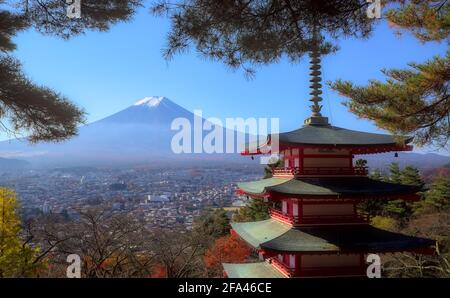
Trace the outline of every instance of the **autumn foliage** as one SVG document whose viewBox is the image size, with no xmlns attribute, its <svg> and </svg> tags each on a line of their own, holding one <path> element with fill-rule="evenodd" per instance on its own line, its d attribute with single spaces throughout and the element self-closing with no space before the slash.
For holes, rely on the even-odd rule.
<svg viewBox="0 0 450 298">
<path fill-rule="evenodd" d="M 156 264 L 153 269 L 150 277 L 153 278 L 167 278 L 167 269 L 161 264 Z"/>
<path fill-rule="evenodd" d="M 205 254 L 204 259 L 205 264 L 208 269 L 212 269 L 221 268 L 221 263 L 241 263 L 245 261 L 247 257 L 249 257 L 251 250 L 237 235 L 229 235 L 218 238 L 211 247 L 207 250 Z"/>
</svg>

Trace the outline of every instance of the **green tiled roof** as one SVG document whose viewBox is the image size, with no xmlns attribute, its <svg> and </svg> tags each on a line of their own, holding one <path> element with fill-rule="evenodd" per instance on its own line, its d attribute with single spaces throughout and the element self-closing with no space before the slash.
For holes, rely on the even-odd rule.
<svg viewBox="0 0 450 298">
<path fill-rule="evenodd" d="M 374 180 L 366 177 L 316 177 L 312 178 L 274 178 L 264 179 L 257 181 L 243 183 L 239 183 L 238 187 L 245 192 L 251 194 L 263 194 L 267 192 L 273 192 L 296 195 L 321 196 L 332 195 L 330 196 L 343 195 L 392 195 L 416 193 L 421 189 L 414 186 L 403 185 Z"/>
<path fill-rule="evenodd" d="M 290 178 L 267 178 L 269 179 L 264 179 L 256 181 L 248 182 L 242 182 L 237 184 L 238 187 L 248 193 L 253 194 L 259 194 L 264 193 L 266 187 L 274 186 L 288 181 L 292 179 Z"/>
<path fill-rule="evenodd" d="M 404 235 L 391 232 L 373 227 L 369 225 L 350 225 L 346 226 L 320 226 L 292 229 L 280 236 L 271 240 L 261 244 L 261 248 L 282 251 L 339 251 L 358 250 L 378 252 L 386 251 L 407 250 L 429 247 L 435 244 L 434 240 Z"/>
<path fill-rule="evenodd" d="M 367 225 L 362 225 L 314 226 L 293 228 L 275 220 L 270 219 L 265 221 L 242 223 L 233 223 L 232 226 L 236 233 L 252 246 L 270 250 L 290 252 L 356 251 L 380 252 L 387 251 L 405 251 L 414 249 L 430 247 L 435 244 L 434 240 L 404 235 L 383 230 Z"/>
<path fill-rule="evenodd" d="M 366 146 L 389 145 L 395 145 L 399 143 L 407 144 L 412 141 L 412 137 L 405 136 L 396 138 L 391 135 L 371 133 L 358 131 L 327 125 L 306 125 L 293 131 L 270 135 L 265 139 L 258 140 L 258 141 L 245 144 L 244 149 L 250 152 L 257 152 L 258 148 L 264 148 L 271 139 L 277 136 L 279 141 L 282 144 L 299 145 L 321 145 L 344 146 Z"/>
<path fill-rule="evenodd" d="M 397 143 L 397 140 L 391 135 L 370 133 L 352 130 L 336 127 L 329 125 L 324 126 L 310 125 L 306 125 L 301 128 L 290 132 L 280 133 L 279 138 L 280 142 L 294 144 L 311 144 L 334 145 L 393 145 Z M 410 137 L 402 137 L 402 141 L 408 143 L 413 139 Z"/>
<path fill-rule="evenodd" d="M 285 276 L 267 262 L 255 262 L 257 263 L 235 264 L 228 264 L 226 263 L 222 264 L 225 272 L 229 278 L 285 278 Z"/>
<path fill-rule="evenodd" d="M 284 224 L 272 219 L 265 220 L 256 222 L 232 222 L 231 225 L 233 230 L 238 234 L 249 244 L 255 248 L 259 247 L 261 243 L 266 242 L 275 238 L 285 233 L 290 229 L 290 225 Z"/>
</svg>

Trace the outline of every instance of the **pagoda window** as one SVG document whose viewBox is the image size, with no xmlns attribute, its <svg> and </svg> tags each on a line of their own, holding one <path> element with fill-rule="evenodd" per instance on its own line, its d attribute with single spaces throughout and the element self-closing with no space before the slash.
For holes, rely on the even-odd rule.
<svg viewBox="0 0 450 298">
<path fill-rule="evenodd" d="M 285 200 L 283 200 L 282 203 L 282 208 L 281 210 L 283 214 L 287 214 L 288 212 L 288 202 Z"/>
<path fill-rule="evenodd" d="M 259 251 L 258 254 L 259 261 L 260 259 L 261 261 L 264 260 L 264 255 L 262 251 Z"/>
<path fill-rule="evenodd" d="M 298 217 L 299 215 L 299 206 L 298 202 L 293 202 L 292 207 L 292 214 L 294 217 Z"/>
<path fill-rule="evenodd" d="M 300 167 L 300 151 L 297 147 L 297 149 L 292 149 L 292 153 L 293 159 L 294 160 L 293 167 Z"/>
<path fill-rule="evenodd" d="M 289 266 L 291 269 L 295 269 L 296 267 L 296 256 L 294 254 L 290 254 L 289 257 Z"/>
</svg>

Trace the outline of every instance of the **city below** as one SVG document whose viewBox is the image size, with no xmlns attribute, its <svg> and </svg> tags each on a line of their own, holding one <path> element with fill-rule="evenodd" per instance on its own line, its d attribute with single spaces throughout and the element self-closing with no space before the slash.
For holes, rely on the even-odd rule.
<svg viewBox="0 0 450 298">
<path fill-rule="evenodd" d="M 142 223 L 149 228 L 171 228 L 184 225 L 188 230 L 192 227 L 193 219 L 200 214 L 202 210 L 209 208 L 238 207 L 243 204 L 236 194 L 236 182 L 257 178 L 261 178 L 261 167 L 254 165 L 247 166 L 229 165 L 224 167 L 211 166 L 170 169 L 145 167 L 125 168 L 92 168 L 88 167 L 28 170 L 2 173 L 0 177 L 0 185 L 14 189 L 17 193 L 24 218 L 32 218 L 39 215 L 59 214 L 68 219 L 77 219 L 80 211 L 85 211 L 97 205 L 105 205 L 110 206 L 114 213 L 126 213 Z"/>
</svg>

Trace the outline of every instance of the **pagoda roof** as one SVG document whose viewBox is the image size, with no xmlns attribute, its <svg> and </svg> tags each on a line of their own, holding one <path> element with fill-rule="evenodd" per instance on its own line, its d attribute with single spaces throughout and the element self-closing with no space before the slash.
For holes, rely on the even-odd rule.
<svg viewBox="0 0 450 298">
<path fill-rule="evenodd" d="M 378 152 L 410 150 L 406 145 L 412 141 L 412 137 L 406 136 L 400 136 L 396 137 L 391 135 L 364 132 L 337 127 L 329 125 L 315 125 L 309 124 L 293 131 L 270 135 L 264 140 L 255 142 L 247 143 L 242 154 L 257 154 L 263 152 L 267 153 L 272 139 L 278 137 L 281 150 L 287 147 L 321 147 L 325 146 L 340 147 L 350 147 L 354 148 L 363 147 L 371 147 L 378 148 Z M 361 151 L 361 154 L 366 153 Z"/>
<path fill-rule="evenodd" d="M 233 230 L 248 243 L 253 247 L 268 250 L 282 252 L 342 252 L 360 251 L 371 252 L 409 251 L 419 249 L 427 248 L 435 244 L 434 240 L 405 235 L 376 228 L 367 224 L 359 225 L 324 225 L 301 227 L 293 227 L 282 233 L 285 225 L 273 219 L 263 221 L 240 223 L 232 223 Z M 267 221 L 273 226 L 281 225 L 281 227 L 276 233 L 267 231 Z M 255 237 L 255 235 L 262 235 L 266 233 L 269 234 L 267 242 L 261 236 Z"/>
<path fill-rule="evenodd" d="M 290 230 L 291 226 L 287 224 L 281 223 L 277 221 L 272 219 L 267 219 L 269 220 L 258 221 L 256 225 L 255 222 L 250 222 L 242 223 L 232 222 L 231 225 L 234 231 L 244 238 L 248 244 L 255 248 L 259 248 L 260 244 L 266 242 L 275 238 L 285 233 Z"/>
<path fill-rule="evenodd" d="M 404 185 L 375 180 L 365 177 L 306 177 L 284 178 L 275 177 L 275 178 L 262 179 L 257 181 L 237 183 L 238 187 L 242 193 L 258 196 L 262 196 L 274 193 L 307 197 L 322 196 L 355 196 L 364 199 L 361 195 L 370 196 L 400 195 L 416 193 L 422 189 L 416 186 Z"/>
<path fill-rule="evenodd" d="M 261 262 L 249 263 L 242 264 L 238 264 L 222 263 L 224 270 L 229 278 L 287 278 L 280 271 L 276 269 L 270 264 L 266 261 Z"/>
</svg>

